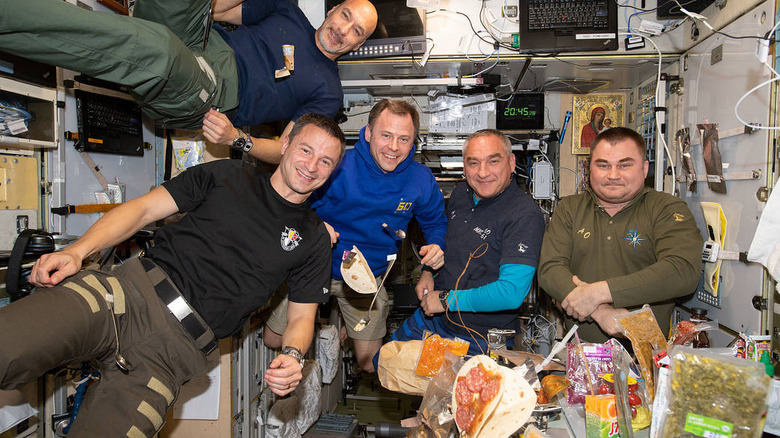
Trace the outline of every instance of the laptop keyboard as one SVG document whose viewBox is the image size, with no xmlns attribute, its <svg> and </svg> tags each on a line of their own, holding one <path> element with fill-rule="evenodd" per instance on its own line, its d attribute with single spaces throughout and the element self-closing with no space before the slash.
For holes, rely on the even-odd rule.
<svg viewBox="0 0 780 438">
<path fill-rule="evenodd" d="M 90 98 L 82 98 L 81 102 L 86 124 L 93 127 L 105 129 L 116 132 L 136 136 L 141 134 L 141 125 L 137 107 L 134 103 L 129 101 L 125 102 L 119 99 L 113 99 L 90 95 Z"/>
<path fill-rule="evenodd" d="M 606 0 L 587 1 L 581 0 L 529 0 L 528 20 L 530 30 L 567 29 L 580 29 L 584 28 L 595 29 L 608 29 L 608 5 Z"/>
</svg>

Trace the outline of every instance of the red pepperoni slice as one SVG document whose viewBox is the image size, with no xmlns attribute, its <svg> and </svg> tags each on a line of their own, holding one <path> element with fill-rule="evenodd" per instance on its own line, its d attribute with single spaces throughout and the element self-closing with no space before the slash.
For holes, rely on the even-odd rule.
<svg viewBox="0 0 780 438">
<path fill-rule="evenodd" d="M 469 370 L 466 376 L 466 379 L 468 387 L 472 392 L 479 392 L 485 384 L 487 380 L 487 375 L 485 370 L 481 364 Z"/>
<path fill-rule="evenodd" d="M 474 420 L 475 416 L 473 409 L 468 405 L 459 405 L 456 412 L 456 421 L 459 428 L 463 431 L 469 431 Z"/>
<path fill-rule="evenodd" d="M 487 402 L 493 399 L 498 393 L 500 389 L 500 385 L 501 381 L 499 377 L 493 377 L 485 384 L 480 393 L 480 397 L 483 402 Z"/>
<path fill-rule="evenodd" d="M 473 396 L 473 392 L 469 389 L 465 378 L 461 376 L 458 380 L 456 388 L 456 400 L 459 405 L 471 403 Z"/>
</svg>

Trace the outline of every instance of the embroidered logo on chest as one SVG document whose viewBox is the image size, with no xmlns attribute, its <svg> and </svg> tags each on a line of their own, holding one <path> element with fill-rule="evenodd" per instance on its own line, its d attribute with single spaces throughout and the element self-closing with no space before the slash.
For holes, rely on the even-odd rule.
<svg viewBox="0 0 780 438">
<path fill-rule="evenodd" d="M 489 229 L 483 229 L 479 227 L 476 227 L 472 230 L 479 235 L 482 240 L 485 240 L 491 232 L 491 230 Z"/>
<path fill-rule="evenodd" d="M 577 231 L 577 235 L 578 234 L 582 235 L 583 239 L 587 239 L 589 238 L 591 233 L 590 232 L 585 230 L 585 228 L 581 228 L 581 229 Z"/>
<path fill-rule="evenodd" d="M 406 202 L 402 199 L 399 203 L 396 209 L 396 212 L 400 212 L 409 211 L 412 207 L 413 203 L 411 202 Z"/>
<path fill-rule="evenodd" d="M 282 248 L 286 251 L 292 251 L 299 245 L 302 240 L 302 238 L 296 229 L 294 228 L 285 227 L 285 231 L 281 235 L 281 244 Z"/>
<path fill-rule="evenodd" d="M 647 241 L 648 239 L 642 237 L 638 230 L 638 224 L 633 228 L 628 230 L 623 240 L 627 241 L 629 245 L 633 246 L 634 253 L 636 251 L 636 247 L 641 245 L 641 241 Z"/>
</svg>

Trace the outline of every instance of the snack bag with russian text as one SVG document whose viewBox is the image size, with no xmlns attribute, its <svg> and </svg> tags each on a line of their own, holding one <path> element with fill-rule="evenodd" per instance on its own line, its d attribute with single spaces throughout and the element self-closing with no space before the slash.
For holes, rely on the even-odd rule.
<svg viewBox="0 0 780 438">
<path fill-rule="evenodd" d="M 586 394 L 591 394 L 591 387 L 595 394 L 599 384 L 599 375 L 612 372 L 612 345 L 609 341 L 603 344 L 593 343 L 582 343 L 581 353 L 577 345 L 573 343 L 568 343 L 566 377 L 571 383 L 567 392 L 567 400 L 569 404 L 584 404 Z"/>
</svg>

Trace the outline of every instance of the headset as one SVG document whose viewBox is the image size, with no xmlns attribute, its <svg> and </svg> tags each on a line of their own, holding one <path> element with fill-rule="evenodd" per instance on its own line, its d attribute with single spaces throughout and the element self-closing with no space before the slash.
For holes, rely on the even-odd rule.
<svg viewBox="0 0 780 438">
<path fill-rule="evenodd" d="M 55 251 L 55 245 L 53 236 L 49 233 L 42 230 L 34 229 L 25 229 L 18 236 L 12 249 L 8 263 L 6 283 L 6 290 L 12 302 L 22 298 L 30 294 L 34 287 L 29 282 L 29 278 L 32 268 L 31 266 L 23 267 L 24 264 L 34 260 L 44 254 Z"/>
</svg>

